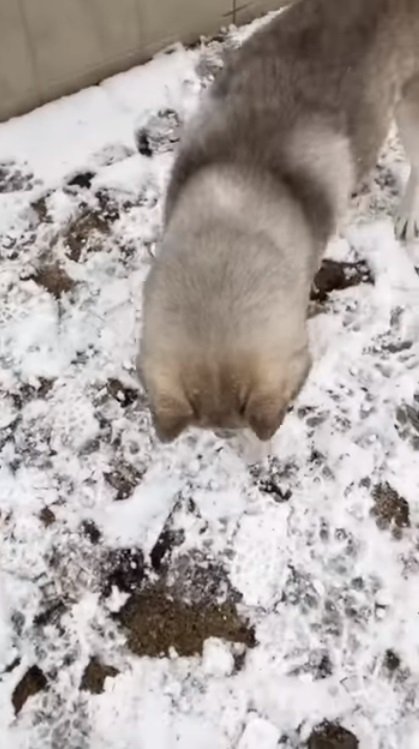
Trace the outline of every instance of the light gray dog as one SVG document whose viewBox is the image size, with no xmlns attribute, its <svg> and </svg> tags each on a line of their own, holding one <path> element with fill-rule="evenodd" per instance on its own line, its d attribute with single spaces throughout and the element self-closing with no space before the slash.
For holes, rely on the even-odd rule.
<svg viewBox="0 0 419 749">
<path fill-rule="evenodd" d="M 269 440 L 279 427 L 289 404 L 303 385 L 310 367 L 306 322 L 310 286 L 326 244 L 334 231 L 358 179 L 373 166 L 395 113 L 412 170 L 395 228 L 400 236 L 413 237 L 419 228 L 419 0 L 299 0 L 252 36 L 236 51 L 210 90 L 199 111 L 184 133 L 168 189 L 163 243 L 145 285 L 139 373 L 150 398 L 157 433 L 162 440 L 174 440 L 189 424 L 221 431 L 249 427 L 262 440 Z"/>
</svg>

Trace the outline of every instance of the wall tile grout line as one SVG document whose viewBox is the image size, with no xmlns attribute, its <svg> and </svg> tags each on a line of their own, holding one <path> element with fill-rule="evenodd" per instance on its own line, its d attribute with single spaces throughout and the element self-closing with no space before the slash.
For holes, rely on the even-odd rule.
<svg viewBox="0 0 419 749">
<path fill-rule="evenodd" d="M 37 106 L 42 105 L 45 101 L 42 91 L 35 47 L 32 37 L 24 5 L 24 0 L 18 0 L 19 14 L 21 18 L 23 31 L 25 36 L 32 67 L 32 78 L 36 92 Z"/>
</svg>

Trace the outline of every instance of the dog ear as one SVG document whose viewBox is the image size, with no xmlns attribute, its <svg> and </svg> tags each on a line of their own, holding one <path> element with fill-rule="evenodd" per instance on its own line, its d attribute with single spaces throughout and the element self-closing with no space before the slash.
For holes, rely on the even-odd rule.
<svg viewBox="0 0 419 749">
<path fill-rule="evenodd" d="M 298 394 L 302 387 L 310 370 L 311 361 L 308 349 L 305 345 L 293 355 L 289 360 L 285 378 L 283 373 L 277 372 L 276 382 L 271 381 L 274 370 L 269 374 L 268 381 L 264 381 L 251 392 L 245 410 L 245 417 L 250 427 L 260 440 L 267 441 L 271 439 L 282 424 L 289 406 Z"/>
<path fill-rule="evenodd" d="M 246 419 L 250 427 L 259 439 L 263 441 L 267 441 L 271 439 L 282 424 L 286 411 L 286 407 L 277 393 L 267 394 L 256 393 L 250 396 L 246 409 Z"/>
<path fill-rule="evenodd" d="M 191 424 L 193 414 L 190 406 L 186 400 L 166 395 L 157 398 L 154 405 L 153 412 L 153 422 L 158 437 L 160 441 L 168 443 L 173 441 Z"/>
</svg>

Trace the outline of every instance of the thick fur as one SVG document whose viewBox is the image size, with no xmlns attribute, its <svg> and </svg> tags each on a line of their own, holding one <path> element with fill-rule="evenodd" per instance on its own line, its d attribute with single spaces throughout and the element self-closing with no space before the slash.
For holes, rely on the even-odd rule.
<svg viewBox="0 0 419 749">
<path fill-rule="evenodd" d="M 171 440 L 190 424 L 218 430 L 250 426 L 260 439 L 269 439 L 278 429 L 289 404 L 303 384 L 310 367 L 306 327 L 306 315 L 310 285 L 327 242 L 335 230 L 357 180 L 373 165 L 407 83 L 419 72 L 419 0 L 299 0 L 234 51 L 193 121 L 186 129 L 168 186 L 163 244 L 147 280 L 144 293 L 143 324 L 139 372 L 150 397 L 157 432 L 162 439 Z"/>
</svg>

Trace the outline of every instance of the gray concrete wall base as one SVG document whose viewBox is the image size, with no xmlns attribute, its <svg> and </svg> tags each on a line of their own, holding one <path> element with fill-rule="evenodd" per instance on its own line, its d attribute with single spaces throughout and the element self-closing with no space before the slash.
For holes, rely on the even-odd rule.
<svg viewBox="0 0 419 749">
<path fill-rule="evenodd" d="M 286 4 L 287 0 L 0 0 L 0 121 L 25 112 L 60 96 L 71 93 L 145 61 L 162 48 L 176 41 L 192 43 L 202 35 L 209 35 L 232 23 L 242 24 L 263 13 Z"/>
</svg>

